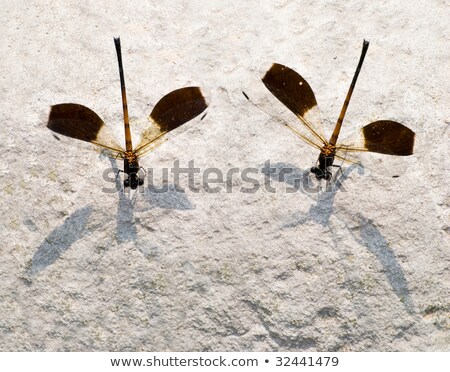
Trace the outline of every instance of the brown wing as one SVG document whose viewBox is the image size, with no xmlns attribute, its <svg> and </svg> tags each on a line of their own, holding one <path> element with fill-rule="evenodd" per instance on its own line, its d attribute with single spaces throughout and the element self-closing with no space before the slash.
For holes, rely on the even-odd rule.
<svg viewBox="0 0 450 372">
<path fill-rule="evenodd" d="M 206 101 L 199 87 L 186 87 L 171 92 L 163 97 L 156 105 L 152 111 L 149 118 L 151 123 L 150 127 L 142 133 L 140 143 L 136 148 L 135 152 L 139 157 L 148 152 L 148 147 L 152 148 L 151 143 L 157 140 L 161 142 L 161 136 L 178 127 L 202 113 L 207 107 Z"/>
<path fill-rule="evenodd" d="M 391 155 L 404 156 L 410 155 L 413 153 L 415 134 L 412 130 L 400 123 L 388 120 L 379 120 L 371 123 L 363 127 L 359 133 L 351 138 L 346 140 L 337 146 L 337 150 L 341 155 L 353 152 L 372 152 Z"/>
<path fill-rule="evenodd" d="M 385 154 L 401 156 L 405 156 L 413 154 L 415 134 L 412 130 L 400 123 L 394 121 L 384 120 L 380 120 L 369 124 L 363 127 L 362 130 L 365 142 L 365 147 L 368 151 Z"/>
<path fill-rule="evenodd" d="M 266 73 L 262 80 L 264 84 L 271 93 L 299 118 L 311 133 L 325 145 L 326 141 L 320 131 L 315 129 L 305 118 L 306 113 L 317 106 L 317 102 L 314 94 L 309 84 L 295 71 L 281 64 L 274 63 Z"/>
<path fill-rule="evenodd" d="M 65 103 L 52 106 L 50 112 L 47 127 L 53 131 L 62 135 L 95 144 L 104 148 L 110 151 L 108 155 L 113 156 L 120 155 L 123 151 L 122 147 L 118 144 L 100 117 L 92 110 L 82 105 L 70 103 Z"/>
</svg>

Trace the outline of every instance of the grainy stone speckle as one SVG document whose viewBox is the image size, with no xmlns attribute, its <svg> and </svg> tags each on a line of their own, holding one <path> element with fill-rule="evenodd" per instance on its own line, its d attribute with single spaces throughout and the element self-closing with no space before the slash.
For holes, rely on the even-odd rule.
<svg viewBox="0 0 450 372">
<path fill-rule="evenodd" d="M 0 77 L 2 120 L 0 199 L 0 351 L 392 351 L 449 350 L 450 331 L 448 192 L 450 100 L 449 91 L 448 4 L 444 1 L 269 1 L 61 1 L 2 1 Z M 324 193 L 300 191 L 285 192 L 313 164 L 319 154 L 245 100 L 240 92 L 257 85 L 261 67 L 275 61 L 297 70 L 311 84 L 320 106 L 327 134 L 338 115 L 359 56 L 363 38 L 372 41 L 344 124 L 343 137 L 371 121 L 384 118 L 403 122 L 417 133 L 416 153 L 403 159 L 363 153 L 364 169 L 346 165 L 340 180 L 342 189 Z M 143 167 L 154 169 L 155 187 L 167 182 L 170 191 L 128 195 L 115 192 L 120 183 L 104 181 L 103 171 L 123 164 L 98 155 L 88 144 L 54 135 L 45 127 L 50 104 L 76 101 L 97 111 L 120 140 L 123 136 L 121 97 L 113 35 L 121 38 L 133 138 L 145 125 L 147 115 L 162 96 L 175 88 L 200 84 L 211 102 L 204 120 L 195 119 L 174 133 L 168 142 L 140 161 Z M 261 168 L 269 158 L 277 173 L 254 176 L 262 184 L 269 179 L 277 191 L 238 192 L 249 184 L 239 177 L 226 178 L 220 192 L 177 192 L 171 173 L 165 182 L 162 169 L 172 167 L 177 159 L 183 168 L 193 159 L 198 168 Z M 280 171 L 288 165 L 294 172 L 283 177 Z M 181 177 L 180 186 L 187 187 L 187 177 Z"/>
</svg>

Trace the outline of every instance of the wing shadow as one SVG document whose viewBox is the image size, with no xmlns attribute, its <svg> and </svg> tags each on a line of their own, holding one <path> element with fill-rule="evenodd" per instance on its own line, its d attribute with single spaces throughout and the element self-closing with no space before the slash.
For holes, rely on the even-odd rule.
<svg viewBox="0 0 450 372">
<path fill-rule="evenodd" d="M 67 218 L 62 225 L 56 228 L 47 236 L 42 244 L 38 248 L 31 261 L 31 265 L 27 272 L 27 274 L 31 276 L 35 275 L 53 263 L 78 240 L 82 238 L 86 233 L 85 228 L 92 211 L 92 207 L 89 204 L 88 206 L 78 209 Z"/>
<path fill-rule="evenodd" d="M 405 275 L 394 253 L 386 239 L 371 221 L 362 216 L 359 216 L 360 228 L 356 232 L 351 230 L 345 223 L 347 229 L 358 243 L 372 253 L 380 263 L 387 279 L 394 293 L 402 302 L 406 311 L 411 314 L 415 314 L 415 308 L 410 293 Z M 355 165 L 351 165 L 342 172 L 335 182 L 334 187 L 330 188 L 324 193 L 318 194 L 318 198 L 316 204 L 312 206 L 306 214 L 302 213 L 295 213 L 290 216 L 290 220 L 281 227 L 286 228 L 290 228 L 305 224 L 306 222 L 311 221 L 325 227 L 327 226 L 332 230 L 329 222 L 333 212 L 333 205 L 335 196 L 338 191 L 343 189 L 343 184 L 356 167 L 361 174 L 361 166 Z M 279 182 L 285 182 L 294 187 L 298 179 L 304 179 L 305 174 L 309 174 L 309 170 L 304 171 L 289 164 L 283 163 L 278 163 L 272 166 L 277 170 L 275 173 L 270 174 L 271 178 Z M 294 172 L 287 174 L 282 174 L 281 170 L 286 168 L 292 168 Z M 300 189 L 302 193 L 307 194 L 304 189 Z"/>
<path fill-rule="evenodd" d="M 160 190 L 153 187 L 142 187 L 130 198 L 124 190 L 121 178 L 117 175 L 114 180 L 116 189 L 119 196 L 119 201 L 117 213 L 117 240 L 120 242 L 132 241 L 136 242 L 138 238 L 136 225 L 142 223 L 135 220 L 134 215 L 134 197 L 143 197 L 149 204 L 151 209 L 156 208 L 182 210 L 189 210 L 194 208 L 187 197 L 185 193 L 177 189 L 176 185 L 170 184 L 164 185 Z M 110 158 L 112 168 L 118 173 L 119 170 L 116 159 Z M 142 208 L 140 211 L 146 210 Z"/>
<path fill-rule="evenodd" d="M 403 304 L 407 312 L 411 314 L 415 314 L 415 308 L 410 295 L 407 281 L 402 268 L 398 262 L 394 252 L 390 247 L 388 242 L 371 220 L 367 219 L 362 216 L 358 216 L 359 220 L 359 226 L 358 230 L 350 231 L 353 236 L 359 243 L 367 248 L 369 252 L 371 252 L 380 263 L 387 279 L 395 294 Z"/>
<path fill-rule="evenodd" d="M 165 184 L 162 189 L 158 190 L 151 188 L 147 188 L 144 194 L 152 209 L 153 208 L 171 209 L 178 210 L 190 210 L 194 209 L 194 207 L 187 197 L 184 191 L 179 189 L 176 184 Z"/>
<path fill-rule="evenodd" d="M 360 173 L 363 172 L 363 167 L 354 164 L 348 167 L 337 176 L 334 180 L 328 184 L 325 192 L 319 193 L 320 187 L 315 187 L 311 185 L 310 170 L 303 170 L 291 164 L 280 162 L 271 165 L 272 172 L 267 172 L 267 168 L 262 168 L 262 172 L 273 180 L 286 183 L 292 187 L 292 191 L 299 191 L 312 199 L 311 195 L 317 196 L 315 205 L 311 206 L 307 214 L 299 213 L 295 213 L 290 216 L 290 221 L 286 222 L 282 227 L 289 228 L 304 224 L 308 221 L 312 221 L 323 226 L 328 226 L 330 217 L 333 213 L 333 205 L 337 190 L 345 191 L 343 184 L 353 170 L 357 169 Z"/>
</svg>

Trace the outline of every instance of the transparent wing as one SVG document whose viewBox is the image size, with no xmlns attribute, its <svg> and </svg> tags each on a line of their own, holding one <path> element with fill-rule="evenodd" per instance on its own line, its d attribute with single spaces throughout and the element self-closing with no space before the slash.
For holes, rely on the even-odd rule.
<svg viewBox="0 0 450 372">
<path fill-rule="evenodd" d="M 150 126 L 142 133 L 140 141 L 134 152 L 139 156 L 146 154 L 162 144 L 165 140 L 162 136 L 175 129 L 202 113 L 207 107 L 206 101 L 199 87 L 186 87 L 171 92 L 162 98 L 156 105 L 152 111 L 149 118 L 150 122 Z"/>
<path fill-rule="evenodd" d="M 102 152 L 106 155 L 112 157 L 121 157 L 124 151 L 122 147 L 117 142 L 114 137 L 106 126 L 101 118 L 92 110 L 82 105 L 70 103 L 65 103 L 51 106 L 47 127 L 58 134 L 84 141 L 92 143 L 102 148 Z"/>
<path fill-rule="evenodd" d="M 139 149 L 135 151 L 135 153 L 138 157 L 142 157 L 147 154 L 153 151 L 160 146 L 165 143 L 168 139 L 166 135 L 168 133 L 162 133 L 161 135 L 150 142 L 147 142 L 145 146 L 142 146 L 138 148 Z"/>
<path fill-rule="evenodd" d="M 335 158 L 340 160 L 346 163 L 353 164 L 361 164 L 360 157 L 359 158 L 360 153 L 347 151 L 344 149 L 337 149 L 335 154 Z"/>
</svg>

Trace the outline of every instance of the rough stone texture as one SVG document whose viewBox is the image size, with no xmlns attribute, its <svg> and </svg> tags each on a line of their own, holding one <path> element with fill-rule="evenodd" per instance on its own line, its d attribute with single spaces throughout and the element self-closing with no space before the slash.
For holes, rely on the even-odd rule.
<svg viewBox="0 0 450 372">
<path fill-rule="evenodd" d="M 250 1 L 14 1 L 2 0 L 1 37 L 2 176 L 0 182 L 1 237 L 0 250 L 0 350 L 67 351 L 91 350 L 116 351 L 260 351 L 311 350 L 323 351 L 450 350 L 448 209 L 449 125 L 449 9 L 447 1 L 274 1 L 270 2 Z M 227 184 L 234 192 L 191 192 L 143 193 L 133 195 L 103 192 L 115 187 L 101 176 L 110 165 L 123 166 L 98 155 L 89 144 L 65 138 L 55 139 L 45 126 L 50 104 L 69 102 L 84 104 L 99 114 L 121 140 L 123 133 L 119 78 L 113 36 L 121 35 L 132 130 L 136 138 L 154 104 L 171 89 L 200 84 L 209 94 L 210 106 L 205 120 L 196 119 L 174 133 L 170 141 L 140 161 L 145 168 L 153 168 L 157 186 L 162 183 L 162 169 L 178 160 L 183 167 L 193 158 L 198 168 L 260 168 L 268 158 L 278 171 L 289 164 L 295 172 L 282 180 L 277 173 L 270 175 L 275 194 L 262 188 L 256 193 L 238 192 L 249 184 L 235 175 Z M 261 66 L 274 61 L 290 66 L 306 78 L 316 93 L 327 134 L 337 117 L 358 59 L 363 38 L 372 41 L 343 127 L 344 136 L 369 122 L 380 118 L 402 121 L 417 133 L 416 155 L 402 159 L 363 153 L 364 168 L 344 167 L 340 190 L 325 193 L 300 191 L 287 194 L 286 188 L 313 164 L 319 154 L 243 99 L 240 91 L 255 83 Z M 261 171 L 255 178 L 264 183 Z M 188 186 L 185 176 L 179 186 Z"/>
</svg>

